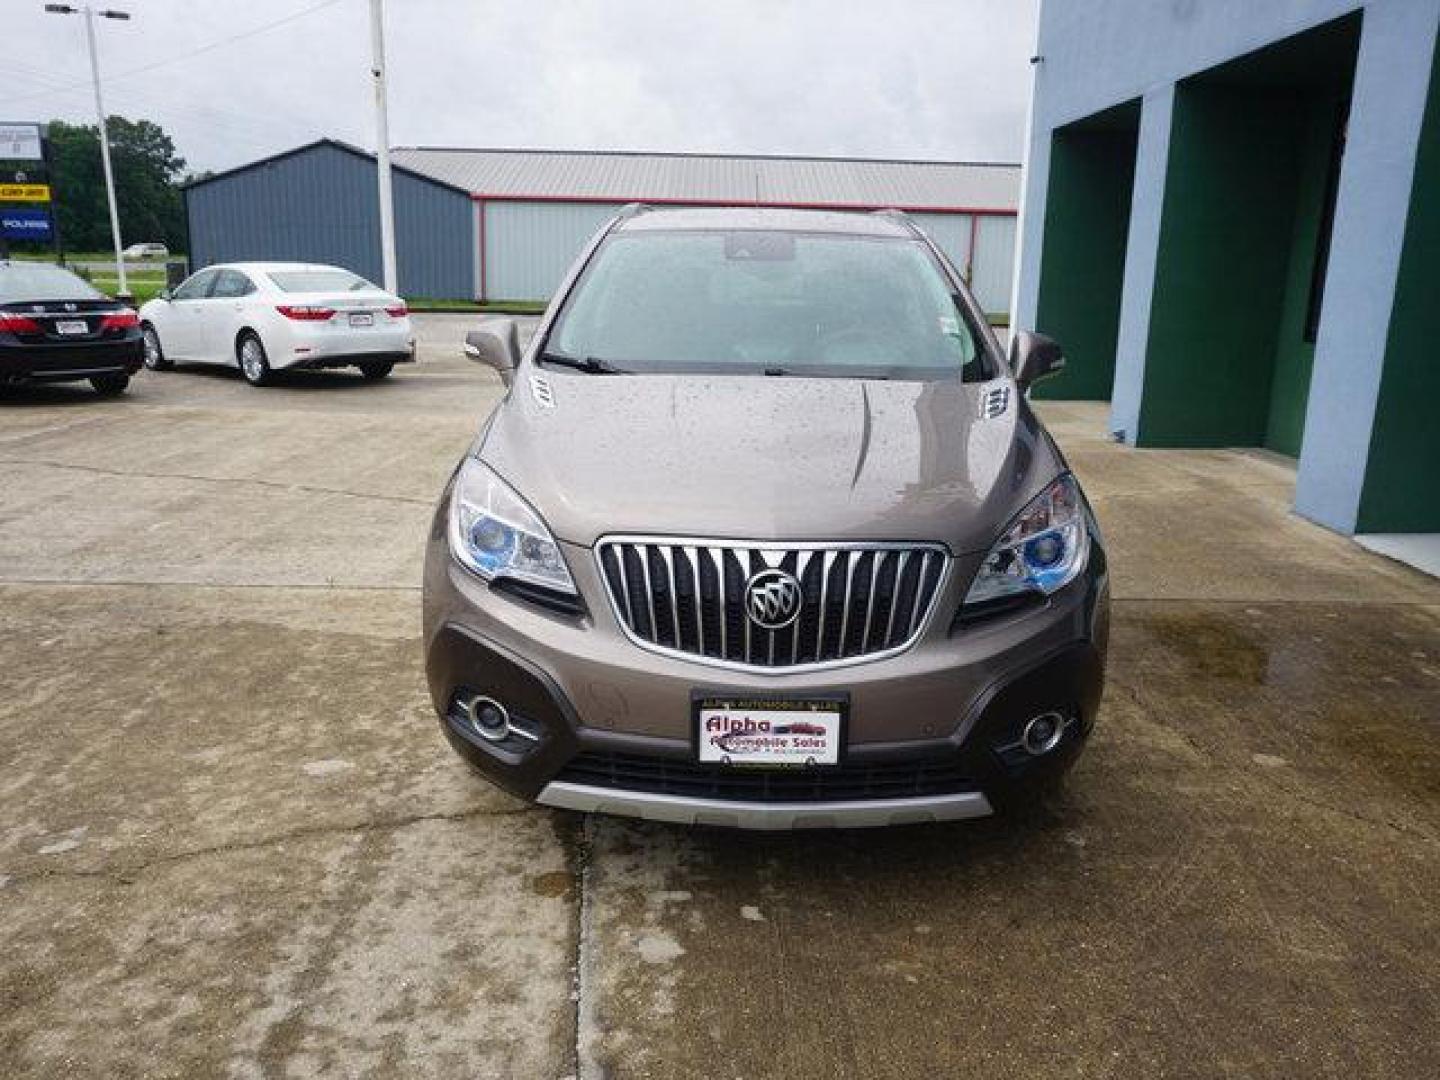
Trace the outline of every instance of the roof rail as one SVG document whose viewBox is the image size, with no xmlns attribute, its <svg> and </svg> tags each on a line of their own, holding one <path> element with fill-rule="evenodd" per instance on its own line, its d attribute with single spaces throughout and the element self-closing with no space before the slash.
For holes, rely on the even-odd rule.
<svg viewBox="0 0 1440 1080">
<path fill-rule="evenodd" d="M 916 238 L 922 235 L 918 227 L 908 213 L 894 208 L 884 208 L 871 211 L 872 215 L 891 219 L 907 228 Z"/>
</svg>

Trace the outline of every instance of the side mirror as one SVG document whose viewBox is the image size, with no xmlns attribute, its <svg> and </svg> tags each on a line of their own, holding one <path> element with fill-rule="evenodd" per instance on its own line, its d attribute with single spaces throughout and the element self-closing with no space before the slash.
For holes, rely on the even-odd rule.
<svg viewBox="0 0 1440 1080">
<path fill-rule="evenodd" d="M 1052 339 L 1040 333 L 1024 330 L 1015 332 L 1011 344 L 1011 365 L 1014 376 L 1022 391 L 1027 390 L 1036 382 L 1058 373 L 1064 369 L 1065 359 L 1060 345 Z"/>
<path fill-rule="evenodd" d="M 465 335 L 464 350 L 467 356 L 495 370 L 507 387 L 512 383 L 520 357 L 516 324 L 513 319 L 499 318 L 486 322 L 482 329 L 469 332 Z"/>
<path fill-rule="evenodd" d="M 162 290 L 158 293 L 156 298 L 166 302 L 170 301 L 173 297 L 172 291 L 168 288 Z"/>
</svg>

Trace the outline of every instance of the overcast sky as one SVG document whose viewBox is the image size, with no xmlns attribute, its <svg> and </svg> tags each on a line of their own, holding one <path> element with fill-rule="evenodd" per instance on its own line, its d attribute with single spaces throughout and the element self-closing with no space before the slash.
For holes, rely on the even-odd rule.
<svg viewBox="0 0 1440 1080">
<path fill-rule="evenodd" d="M 1038 0 L 386 0 L 391 144 L 655 150 L 1020 161 Z M 131 22 L 97 21 L 108 112 L 156 120 L 169 130 L 192 169 L 222 169 L 326 135 L 370 148 L 374 146 L 367 0 L 112 0 L 133 15 Z M 0 120 L 93 120 L 82 18 L 44 14 L 42 0 L 6 0 L 6 59 L 0 63 Z"/>
</svg>

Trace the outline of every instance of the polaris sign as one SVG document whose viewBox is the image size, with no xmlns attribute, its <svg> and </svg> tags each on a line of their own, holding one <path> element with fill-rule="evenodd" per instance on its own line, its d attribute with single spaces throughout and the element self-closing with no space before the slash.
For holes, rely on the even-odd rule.
<svg viewBox="0 0 1440 1080">
<path fill-rule="evenodd" d="M 18 241 L 50 241 L 53 237 L 53 230 L 50 212 L 43 210 L 15 209 L 0 209 L 0 236 L 7 240 Z"/>
</svg>

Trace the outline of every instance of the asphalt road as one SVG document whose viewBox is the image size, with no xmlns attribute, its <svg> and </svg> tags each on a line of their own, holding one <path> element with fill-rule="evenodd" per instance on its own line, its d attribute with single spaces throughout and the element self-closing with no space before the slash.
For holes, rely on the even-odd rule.
<svg viewBox="0 0 1440 1080">
<path fill-rule="evenodd" d="M 0 1076 L 839 1077 L 1414 1077 L 1440 1074 L 1440 587 L 1288 513 L 1293 472 L 1282 460 L 1254 453 L 1128 451 L 1108 444 L 1100 406 L 1050 405 L 1043 410 L 1091 494 L 1110 543 L 1116 598 L 1109 690 L 1095 738 L 1063 794 L 1027 818 L 852 834 L 751 835 L 665 827 L 527 808 L 473 778 L 442 742 L 425 695 L 418 644 L 420 547 L 438 490 L 501 388 L 458 352 L 466 317 L 424 317 L 422 363 L 374 386 L 335 372 L 256 391 L 228 373 L 142 373 L 123 400 L 99 401 L 84 386 L 0 395 Z"/>
</svg>

